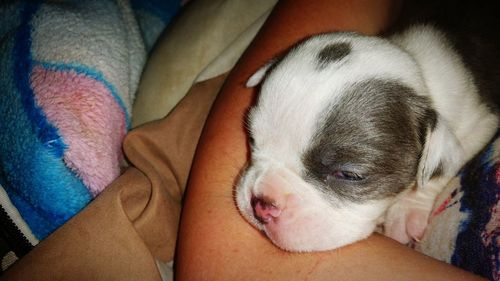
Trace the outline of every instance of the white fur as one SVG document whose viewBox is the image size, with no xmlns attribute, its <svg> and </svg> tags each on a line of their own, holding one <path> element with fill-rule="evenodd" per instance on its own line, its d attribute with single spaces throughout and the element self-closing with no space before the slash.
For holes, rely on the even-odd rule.
<svg viewBox="0 0 500 281">
<path fill-rule="evenodd" d="M 258 165 L 249 170 L 242 182 L 238 185 L 237 196 L 237 204 L 245 218 L 257 228 L 264 231 L 269 238 L 279 247 L 286 250 L 305 252 L 337 248 L 364 238 L 372 233 L 378 219 L 389 204 L 389 200 L 383 200 L 366 204 L 360 204 L 339 201 L 333 202 L 327 201 L 317 189 L 304 181 L 294 173 L 275 161 L 261 163 L 267 167 Z M 279 226 L 259 223 L 252 215 L 252 210 L 248 203 L 252 197 L 250 193 L 269 196 L 270 188 L 262 181 L 263 176 L 280 177 L 287 183 L 281 191 L 285 195 L 292 194 L 297 195 L 299 208 L 295 208 L 290 216 L 280 221 Z M 319 233 L 322 235 L 310 235 L 313 233 Z"/>
<path fill-rule="evenodd" d="M 425 229 L 435 199 L 445 186 L 466 162 L 472 158 L 494 135 L 498 127 L 498 116 L 493 113 L 481 101 L 471 73 L 465 67 L 462 60 L 446 40 L 444 34 L 430 26 L 422 25 L 410 28 L 406 32 L 391 38 L 393 42 L 408 52 L 418 63 L 427 86 L 429 95 L 438 114 L 437 127 L 433 132 L 427 134 L 425 145 L 417 176 L 418 189 L 410 193 L 394 204 L 388 211 L 385 224 L 386 232 L 401 243 L 406 243 L 412 238 L 418 240 Z M 432 172 L 440 164 L 443 169 L 441 176 L 431 179 Z M 412 217 L 412 225 L 407 225 L 408 221 L 404 218 Z"/>
<path fill-rule="evenodd" d="M 345 33 L 321 35 L 308 40 L 303 47 L 294 50 L 268 74 L 268 70 L 274 62 L 269 63 L 254 74 L 247 82 L 247 86 L 255 86 L 264 79 L 258 103 L 249 116 L 249 128 L 255 142 L 251 163 L 241 178 L 236 191 L 237 205 L 244 217 L 258 228 L 264 231 L 275 244 L 284 249 L 294 251 L 312 251 L 332 249 L 363 239 L 373 232 L 377 223 L 392 202 L 397 201 L 387 213 L 386 230 L 393 238 L 405 243 L 414 233 L 419 233 L 426 224 L 426 220 L 436 196 L 463 164 L 476 154 L 494 134 L 498 126 L 498 118 L 481 104 L 472 77 L 459 58 L 439 32 L 428 26 L 418 26 L 388 40 Z M 436 129 L 427 133 L 425 146 L 416 181 L 418 189 L 408 190 L 397 197 L 370 201 L 362 204 L 326 198 L 319 189 L 304 181 L 301 176 L 305 169 L 300 158 L 324 117 L 320 115 L 327 108 L 338 102 L 346 86 L 373 77 L 401 80 L 421 95 L 430 97 L 438 114 Z M 286 211 L 286 215 L 277 220 L 276 224 L 263 224 L 254 218 L 252 207 L 250 203 L 252 196 L 267 196 L 266 192 L 285 201 L 291 193 L 301 199 Z M 350 54 L 321 71 L 315 70 L 314 58 L 325 46 L 335 42 L 349 42 L 352 47 Z M 431 178 L 432 173 L 438 165 L 443 165 L 443 173 L 441 178 Z M 408 232 L 408 220 L 411 216 L 415 229 Z M 265 181 L 278 182 L 277 186 L 270 186 Z"/>
<path fill-rule="evenodd" d="M 427 159 L 428 165 L 435 167 L 442 158 L 447 158 L 445 167 L 447 176 L 453 176 L 463 164 L 481 149 L 497 130 L 498 117 L 489 110 L 485 104 L 481 103 L 472 75 L 465 67 L 461 59 L 446 40 L 444 34 L 430 26 L 420 25 L 408 29 L 405 33 L 392 37 L 391 40 L 409 53 L 419 65 L 434 107 L 439 114 L 438 127 L 433 136 L 428 136 Z"/>
</svg>

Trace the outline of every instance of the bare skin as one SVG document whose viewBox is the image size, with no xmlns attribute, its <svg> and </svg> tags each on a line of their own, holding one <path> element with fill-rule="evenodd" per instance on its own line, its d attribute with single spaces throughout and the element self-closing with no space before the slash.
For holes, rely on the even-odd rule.
<svg viewBox="0 0 500 281">
<path fill-rule="evenodd" d="M 353 30 L 368 34 L 376 34 L 388 25 L 398 5 L 386 0 L 365 1 L 361 0 L 351 1 L 314 0 L 314 5 L 308 0 L 281 0 L 266 23 L 228 78 L 213 107 L 199 144 L 185 197 L 176 256 L 176 279 L 181 280 L 482 280 L 476 276 L 444 263 L 425 256 L 390 239 L 376 234 L 363 241 L 332 251 L 313 253 L 290 253 L 279 249 L 248 223 L 239 214 L 234 201 L 234 187 L 248 157 L 247 135 L 244 126 L 245 114 L 255 98 L 256 90 L 245 88 L 245 82 L 259 67 L 301 39 L 316 33 L 344 30 Z"/>
</svg>

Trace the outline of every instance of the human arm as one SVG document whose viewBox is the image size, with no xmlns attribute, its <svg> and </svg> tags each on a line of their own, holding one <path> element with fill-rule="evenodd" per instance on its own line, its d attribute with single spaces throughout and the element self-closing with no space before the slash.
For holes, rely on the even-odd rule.
<svg viewBox="0 0 500 281">
<path fill-rule="evenodd" d="M 245 82 L 256 70 L 268 61 L 302 39 L 313 34 L 339 30 L 358 31 L 367 34 L 376 34 L 389 24 L 397 5 L 386 0 L 368 1 L 312 1 L 301 0 L 289 1 L 283 0 L 278 3 L 272 14 L 228 78 L 213 107 L 200 141 L 185 196 L 176 257 L 176 275 L 179 280 L 314 280 L 322 279 L 337 280 L 413 280 L 467 280 L 476 278 L 472 274 L 425 256 L 380 235 L 373 235 L 363 241 L 332 251 L 313 253 L 290 253 L 279 249 L 240 216 L 234 202 L 234 187 L 249 155 L 244 122 L 246 112 L 255 99 L 256 90 L 245 88 Z"/>
</svg>

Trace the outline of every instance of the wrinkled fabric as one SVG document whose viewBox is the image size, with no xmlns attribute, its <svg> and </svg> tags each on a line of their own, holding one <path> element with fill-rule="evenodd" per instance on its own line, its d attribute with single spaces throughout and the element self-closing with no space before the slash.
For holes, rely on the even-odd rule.
<svg viewBox="0 0 500 281">
<path fill-rule="evenodd" d="M 134 167 L 130 167 L 97 198 L 80 213 L 43 241 L 22 259 L 12 266 L 2 278 L 6 280 L 160 280 L 155 259 L 165 262 L 173 259 L 183 192 L 187 181 L 192 160 L 200 134 L 212 103 L 225 79 L 225 74 L 212 79 L 195 84 L 184 98 L 166 118 L 148 124 L 135 129 L 128 134 L 124 143 L 124 150 L 127 158 Z"/>
</svg>

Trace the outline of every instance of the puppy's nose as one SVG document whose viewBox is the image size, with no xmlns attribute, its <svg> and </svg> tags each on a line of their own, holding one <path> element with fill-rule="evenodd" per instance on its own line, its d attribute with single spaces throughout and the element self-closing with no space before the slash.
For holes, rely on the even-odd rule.
<svg viewBox="0 0 500 281">
<path fill-rule="evenodd" d="M 277 204 L 270 200 L 266 198 L 260 197 L 253 197 L 251 203 L 254 211 L 254 215 L 260 222 L 264 223 L 268 223 L 279 217 L 282 211 Z"/>
</svg>

